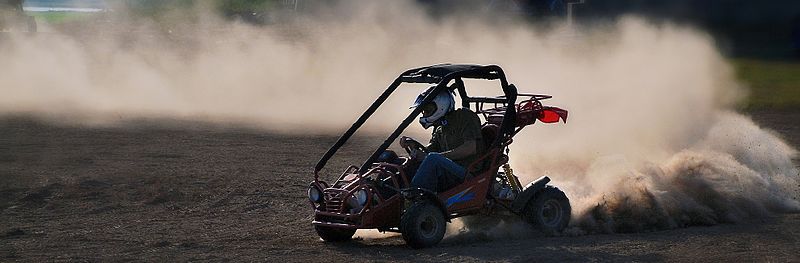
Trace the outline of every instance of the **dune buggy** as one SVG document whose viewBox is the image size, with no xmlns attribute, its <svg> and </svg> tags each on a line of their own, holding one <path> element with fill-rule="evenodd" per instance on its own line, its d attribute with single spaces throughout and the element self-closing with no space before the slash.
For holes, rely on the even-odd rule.
<svg viewBox="0 0 800 263">
<path fill-rule="evenodd" d="M 436 245 L 444 237 L 447 221 L 467 215 L 490 215 L 503 211 L 518 215 L 541 231 L 551 234 L 562 231 L 570 221 L 571 209 L 567 196 L 557 188 L 546 184 L 551 180 L 545 175 L 523 187 L 508 165 L 508 149 L 513 137 L 525 127 L 536 122 L 553 123 L 567 119 L 567 111 L 556 107 L 543 106 L 541 101 L 552 96 L 518 93 L 514 85 L 508 83 L 502 69 L 495 65 L 442 64 L 407 70 L 398 77 L 336 142 L 323 156 L 314 168 L 314 179 L 309 186 L 308 195 L 314 214 L 313 227 L 324 241 L 342 241 L 351 239 L 357 229 L 377 229 L 381 231 L 400 232 L 407 244 L 416 249 Z M 396 89 L 403 83 L 420 83 L 435 84 L 435 88 L 423 100 L 423 104 L 434 100 L 432 95 L 447 89 L 457 93 L 461 100 L 462 107 L 467 107 L 482 116 L 481 134 L 486 151 L 468 167 L 463 181 L 441 187 L 435 191 L 410 187 L 410 183 L 421 160 L 397 155 L 388 148 L 421 112 L 421 107 L 415 108 L 361 166 L 350 166 L 331 184 L 320 179 L 320 172 L 329 160 Z M 495 97 L 469 97 L 463 79 L 499 80 L 503 94 Z M 404 149 L 409 153 L 422 147 L 420 143 L 407 143 Z"/>
</svg>

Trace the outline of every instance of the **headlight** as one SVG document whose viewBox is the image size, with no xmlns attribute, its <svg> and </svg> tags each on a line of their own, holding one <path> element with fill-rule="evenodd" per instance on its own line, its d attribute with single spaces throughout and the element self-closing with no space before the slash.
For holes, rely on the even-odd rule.
<svg viewBox="0 0 800 263">
<path fill-rule="evenodd" d="M 349 205 L 349 206 L 354 211 L 350 211 L 354 213 L 362 208 L 363 208 L 366 203 L 368 194 L 366 190 L 362 189 L 360 189 L 350 196 L 347 201 Z"/>
<path fill-rule="evenodd" d="M 318 203 L 322 201 L 322 197 L 321 192 L 317 187 L 313 186 L 311 186 L 308 190 L 308 196 L 310 201 L 313 202 Z"/>
</svg>

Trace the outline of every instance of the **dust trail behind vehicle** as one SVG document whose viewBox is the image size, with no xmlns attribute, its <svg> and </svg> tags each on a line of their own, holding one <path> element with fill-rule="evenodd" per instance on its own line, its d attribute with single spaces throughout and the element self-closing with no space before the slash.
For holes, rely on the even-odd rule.
<svg viewBox="0 0 800 263">
<path fill-rule="evenodd" d="M 317 13 L 296 18 L 292 23 L 258 27 L 217 18 L 202 8 L 165 14 L 166 19 L 154 21 L 128 18 L 121 9 L 103 20 L 52 29 L 56 33 L 44 35 L 9 34 L 0 43 L 0 114 L 33 116 L 71 125 L 111 125 L 138 118 L 190 119 L 252 126 L 276 132 L 336 133 L 345 129 L 402 69 L 442 62 L 500 64 L 521 91 L 554 95 L 549 103 L 571 110 L 568 125 L 537 125 L 525 130 L 511 150 L 512 164 L 526 182 L 548 173 L 573 201 L 573 233 L 642 231 L 740 220 L 785 211 L 797 211 L 797 170 L 790 161 L 796 152 L 773 133 L 760 129 L 749 119 L 731 110 L 746 93 L 708 35 L 693 28 L 629 17 L 607 24 L 573 28 L 559 25 L 544 29 L 511 19 L 499 19 L 488 14 L 433 20 L 411 2 L 393 1 L 389 3 L 346 1 Z M 407 101 L 390 103 L 382 108 L 388 118 L 372 125 L 373 132 L 396 126 L 396 117 L 407 113 Z M 410 98 L 420 90 L 406 90 Z"/>
</svg>

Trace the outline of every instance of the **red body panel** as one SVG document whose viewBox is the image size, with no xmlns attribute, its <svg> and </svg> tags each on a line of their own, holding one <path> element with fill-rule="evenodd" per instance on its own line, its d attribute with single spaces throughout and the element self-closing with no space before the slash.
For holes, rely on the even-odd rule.
<svg viewBox="0 0 800 263">
<path fill-rule="evenodd" d="M 482 209 L 486 201 L 486 198 L 490 184 L 491 184 L 493 175 L 487 172 L 481 175 L 470 178 L 466 180 L 461 184 L 438 195 L 439 198 L 446 207 L 449 214 L 459 214 Z"/>
</svg>

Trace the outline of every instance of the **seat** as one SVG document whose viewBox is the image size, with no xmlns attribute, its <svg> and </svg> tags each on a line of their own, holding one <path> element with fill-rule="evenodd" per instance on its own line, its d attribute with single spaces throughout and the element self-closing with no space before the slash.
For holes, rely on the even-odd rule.
<svg viewBox="0 0 800 263">
<path fill-rule="evenodd" d="M 483 143 L 484 143 L 485 151 L 489 151 L 494 141 L 498 137 L 500 130 L 499 125 L 491 123 L 487 123 L 482 126 L 481 130 Z M 499 164 L 505 164 L 508 160 L 508 156 L 501 152 L 497 160 Z M 482 172 L 484 169 L 488 169 L 488 163 L 492 161 L 487 159 L 485 164 L 483 168 L 478 173 Z"/>
<path fill-rule="evenodd" d="M 494 141 L 498 134 L 499 130 L 499 126 L 495 124 L 487 123 L 481 127 L 481 134 L 483 146 L 484 149 L 488 149 Z M 439 178 L 437 188 L 437 192 L 445 191 L 454 187 L 459 184 L 464 182 L 464 179 L 458 178 L 454 176 L 450 175 L 446 175 Z M 471 174 L 478 174 L 482 172 L 488 168 L 487 160 L 483 160 L 484 164 L 479 166 L 478 171 L 472 171 Z"/>
<path fill-rule="evenodd" d="M 482 140 L 484 144 L 484 149 L 489 149 L 494 141 L 497 137 L 499 132 L 499 126 L 495 124 L 489 123 L 485 123 L 481 128 Z"/>
</svg>

